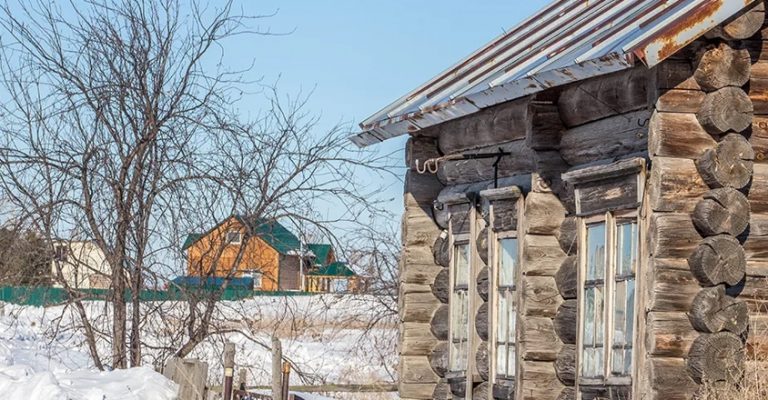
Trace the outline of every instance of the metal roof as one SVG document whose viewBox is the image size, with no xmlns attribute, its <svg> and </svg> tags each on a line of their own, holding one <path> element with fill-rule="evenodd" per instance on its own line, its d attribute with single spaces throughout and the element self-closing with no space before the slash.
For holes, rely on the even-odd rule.
<svg viewBox="0 0 768 400">
<path fill-rule="evenodd" d="M 360 124 L 363 131 L 349 138 L 361 147 L 471 114 L 485 108 L 561 85 L 629 68 L 639 60 L 651 68 L 757 0 L 557 0 L 433 79 L 389 105 Z"/>
</svg>

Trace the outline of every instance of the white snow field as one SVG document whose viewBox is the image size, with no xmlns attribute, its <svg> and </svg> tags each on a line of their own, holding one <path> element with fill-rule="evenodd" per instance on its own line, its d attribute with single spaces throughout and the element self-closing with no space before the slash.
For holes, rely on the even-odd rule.
<svg viewBox="0 0 768 400">
<path fill-rule="evenodd" d="M 9 317 L 3 316 L 0 326 L 3 332 L 0 344 L 0 391 L 3 399 L 36 400 L 111 400 L 115 399 L 128 400 L 170 400 L 176 398 L 177 386 L 150 368 L 143 367 L 105 372 L 96 371 L 87 367 L 90 363 L 87 354 L 81 352 L 76 348 L 68 347 L 72 343 L 45 340 L 38 332 L 39 325 L 32 325 L 25 323 L 10 324 Z"/>
<path fill-rule="evenodd" d="M 248 386 L 269 385 L 271 366 L 270 344 L 272 335 L 281 338 L 284 356 L 299 370 L 291 375 L 291 384 L 366 384 L 396 382 L 397 349 L 397 327 L 386 302 L 370 296 L 316 295 L 312 296 L 278 297 L 265 296 L 234 302 L 222 302 L 215 313 L 215 325 L 223 331 L 200 344 L 188 358 L 197 358 L 209 363 L 209 385 L 219 385 L 222 380 L 221 353 L 226 340 L 236 343 L 236 369 L 245 369 Z M 0 399 L 40 400 L 79 399 L 93 400 L 134 399 L 162 400 L 175 398 L 176 386 L 154 371 L 154 366 L 163 365 L 184 340 L 186 303 L 145 303 L 147 320 L 142 327 L 144 347 L 143 358 L 144 367 L 118 371 L 100 372 L 93 367 L 74 309 L 66 306 L 40 307 L 0 304 Z M 110 308 L 104 302 L 85 302 L 86 310 L 97 327 L 109 325 Z M 369 399 L 392 398 L 392 393 L 339 394 L 325 393 L 323 395 L 341 398 Z M 109 366 L 109 336 L 98 337 L 98 347 L 104 363 Z"/>
</svg>

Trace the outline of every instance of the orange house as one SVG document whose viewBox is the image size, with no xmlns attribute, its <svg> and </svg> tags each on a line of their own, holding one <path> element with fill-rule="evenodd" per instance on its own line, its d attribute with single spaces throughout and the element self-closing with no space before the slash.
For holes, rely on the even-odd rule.
<svg viewBox="0 0 768 400">
<path fill-rule="evenodd" d="M 250 277 L 254 278 L 254 290 L 272 291 L 283 290 L 303 290 L 302 280 L 305 274 L 315 267 L 315 263 L 326 263 L 336 261 L 329 245 L 307 245 L 303 252 L 298 238 L 282 225 L 277 222 L 238 215 L 233 215 L 203 234 L 189 234 L 181 249 L 187 251 L 188 268 L 187 272 L 189 276 L 207 277 L 231 277 L 235 278 Z M 315 246 L 330 250 L 318 261 L 310 249 Z"/>
</svg>

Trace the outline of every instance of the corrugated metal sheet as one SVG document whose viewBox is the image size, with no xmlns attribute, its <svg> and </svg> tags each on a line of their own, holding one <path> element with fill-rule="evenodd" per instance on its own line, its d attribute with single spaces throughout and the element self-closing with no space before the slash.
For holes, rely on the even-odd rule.
<svg viewBox="0 0 768 400">
<path fill-rule="evenodd" d="M 436 77 L 362 122 L 362 132 L 349 138 L 361 147 L 477 112 L 481 109 L 557 86 L 629 68 L 639 60 L 651 67 L 673 54 L 698 37 L 755 2 L 751 0 L 558 0 L 551 4 Z"/>
</svg>

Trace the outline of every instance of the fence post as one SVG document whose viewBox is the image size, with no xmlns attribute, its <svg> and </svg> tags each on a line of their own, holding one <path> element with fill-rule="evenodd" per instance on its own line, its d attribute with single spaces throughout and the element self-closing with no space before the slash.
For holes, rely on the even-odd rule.
<svg viewBox="0 0 768 400">
<path fill-rule="evenodd" d="M 282 400 L 288 400 L 290 396 L 289 397 L 289 392 L 290 370 L 291 370 L 290 363 L 286 361 L 287 362 L 283 362 L 282 367 Z"/>
<path fill-rule="evenodd" d="M 235 344 L 230 342 L 225 343 L 223 358 L 224 372 L 223 399 L 226 400 L 231 400 L 232 396 L 234 368 L 235 350 Z"/>
<path fill-rule="evenodd" d="M 276 337 L 273 336 L 272 341 L 272 396 L 273 400 L 283 400 L 282 393 L 281 367 L 282 359 L 282 349 L 280 340 Z"/>
</svg>

